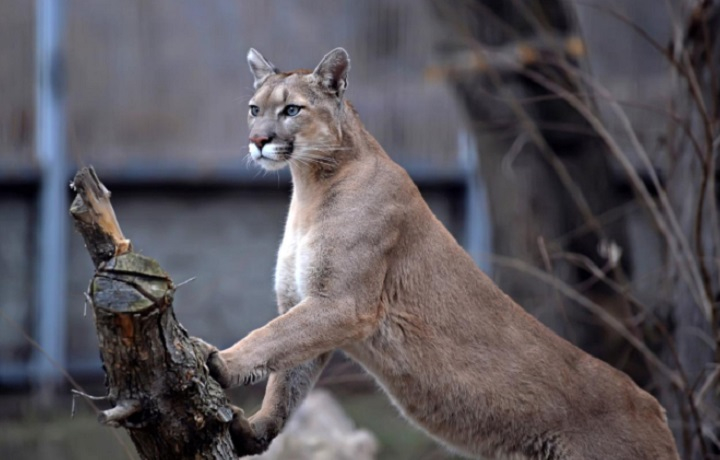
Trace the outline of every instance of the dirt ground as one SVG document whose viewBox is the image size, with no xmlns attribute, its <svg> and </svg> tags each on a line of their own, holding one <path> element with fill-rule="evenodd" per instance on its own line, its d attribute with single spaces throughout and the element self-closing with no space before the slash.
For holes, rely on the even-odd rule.
<svg viewBox="0 0 720 460">
<path fill-rule="evenodd" d="M 69 391 L 55 399 L 50 409 L 40 409 L 28 394 L 0 394 L 0 458 L 18 460 L 120 460 L 137 459 L 132 443 L 123 430 L 104 427 L 99 425 L 91 408 L 78 398 L 75 416 L 71 418 L 71 398 Z M 350 417 L 360 426 L 372 431 L 377 437 L 381 447 L 378 460 L 449 460 L 455 458 L 401 418 L 396 410 L 381 391 L 368 388 L 362 391 L 332 391 L 338 388 L 329 388 L 340 401 Z M 260 404 L 260 391 L 255 391 L 244 396 L 233 394 L 232 399 L 251 413 Z"/>
</svg>

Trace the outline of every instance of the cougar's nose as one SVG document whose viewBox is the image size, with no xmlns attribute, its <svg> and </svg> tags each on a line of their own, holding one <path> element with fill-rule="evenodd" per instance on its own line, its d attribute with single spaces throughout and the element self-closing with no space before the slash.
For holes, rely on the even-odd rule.
<svg viewBox="0 0 720 460">
<path fill-rule="evenodd" d="M 271 141 L 271 137 L 265 136 L 251 136 L 249 139 L 252 143 L 256 145 L 259 150 L 262 150 L 263 146 L 265 145 Z"/>
</svg>

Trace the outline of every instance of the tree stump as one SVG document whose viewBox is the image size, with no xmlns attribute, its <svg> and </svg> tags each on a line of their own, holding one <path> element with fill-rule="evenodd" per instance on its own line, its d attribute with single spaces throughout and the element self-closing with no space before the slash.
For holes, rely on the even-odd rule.
<svg viewBox="0 0 720 460">
<path fill-rule="evenodd" d="M 110 195 L 91 167 L 77 172 L 71 186 L 77 193 L 70 210 L 77 230 L 83 236 L 86 246 L 96 268 L 87 296 L 94 313 L 101 357 L 106 374 L 107 399 L 115 406 L 99 414 L 99 421 L 105 425 L 126 427 L 142 459 L 237 459 L 228 430 L 233 417 L 233 411 L 219 384 L 208 375 L 203 353 L 176 319 L 172 307 L 173 296 L 176 286 L 155 260 L 133 252 L 131 243 L 122 234 L 109 199 Z"/>
</svg>

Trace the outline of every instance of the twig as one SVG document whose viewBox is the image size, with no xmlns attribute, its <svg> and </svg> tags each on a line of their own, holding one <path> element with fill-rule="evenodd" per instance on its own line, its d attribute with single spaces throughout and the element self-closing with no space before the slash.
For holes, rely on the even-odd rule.
<svg viewBox="0 0 720 460">
<path fill-rule="evenodd" d="M 536 72 L 527 70 L 523 73 L 539 84 L 561 96 L 582 115 L 591 124 L 608 147 L 613 156 L 618 160 L 628 176 L 632 185 L 640 195 L 650 211 L 658 228 L 667 241 L 673 257 L 681 267 L 686 266 L 692 277 L 686 281 L 698 304 L 708 319 L 710 318 L 711 306 L 705 295 L 697 265 L 693 263 L 694 257 L 683 234 L 678 225 L 666 196 L 651 165 L 647 164 L 650 168 L 650 173 L 661 197 L 661 201 L 669 212 L 667 222 L 636 170 L 615 140 L 601 121 L 585 104 L 567 90 Z M 619 109 L 618 113 L 622 122 L 626 127 L 634 145 L 643 159 L 647 159 L 647 154 L 637 138 L 623 111 Z M 681 276 L 687 276 L 685 270 L 679 269 Z"/>
<path fill-rule="evenodd" d="M 111 398 L 112 397 L 108 394 L 109 395 L 99 396 L 94 396 L 75 389 L 71 389 L 71 392 L 73 395 L 80 396 L 86 399 L 94 401 L 105 401 Z"/>
<path fill-rule="evenodd" d="M 117 427 L 128 418 L 142 409 L 142 406 L 140 402 L 136 400 L 122 400 L 113 408 L 101 412 L 98 416 L 98 421 L 102 424 L 110 426 Z"/>
<path fill-rule="evenodd" d="M 196 277 L 192 277 L 190 278 L 175 285 L 174 284 L 174 289 L 176 290 L 181 287 L 194 281 L 198 278 Z"/>
<path fill-rule="evenodd" d="M 549 273 L 553 273 L 553 268 L 550 256 L 544 239 L 541 235 L 537 237 L 538 247 L 545 269 Z M 570 324 L 570 319 L 568 318 L 566 306 L 560 293 L 556 288 L 553 292 L 559 309 L 561 313 L 562 317 L 566 324 L 566 326 Z M 577 338 L 574 330 L 570 327 L 566 327 L 567 329 L 568 337 L 573 343 L 577 343 Z"/>
</svg>

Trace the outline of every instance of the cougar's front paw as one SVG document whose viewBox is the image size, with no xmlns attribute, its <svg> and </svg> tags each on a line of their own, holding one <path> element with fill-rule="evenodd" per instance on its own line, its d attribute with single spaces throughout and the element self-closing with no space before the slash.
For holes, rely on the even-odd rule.
<svg viewBox="0 0 720 460">
<path fill-rule="evenodd" d="M 236 453 L 240 457 L 259 454 L 265 452 L 274 438 L 276 437 L 279 431 L 276 424 L 272 420 L 257 414 L 249 419 L 245 418 L 243 410 L 235 406 L 232 406 L 234 415 L 230 429 L 230 433 Z"/>
<path fill-rule="evenodd" d="M 196 337 L 192 337 L 191 339 L 196 348 L 202 355 L 208 368 L 211 377 L 215 379 L 223 388 L 227 388 L 233 385 L 232 377 L 230 373 L 226 362 L 220 355 L 220 351 L 214 346 Z"/>
<path fill-rule="evenodd" d="M 227 388 L 238 385 L 237 384 L 231 373 L 226 361 L 221 356 L 219 351 L 215 351 L 210 354 L 207 359 L 206 364 L 212 377 L 220 384 L 222 388 Z"/>
<path fill-rule="evenodd" d="M 269 375 L 270 369 L 265 365 L 253 365 L 250 357 L 234 348 L 230 348 L 210 355 L 208 362 L 208 366 L 213 374 L 217 373 L 219 382 L 225 387 L 232 386 L 248 385 L 256 383 Z"/>
<path fill-rule="evenodd" d="M 190 337 L 190 342 L 194 345 L 196 352 L 200 354 L 205 362 L 211 353 L 219 351 L 216 347 L 200 338 L 196 337 Z"/>
</svg>

